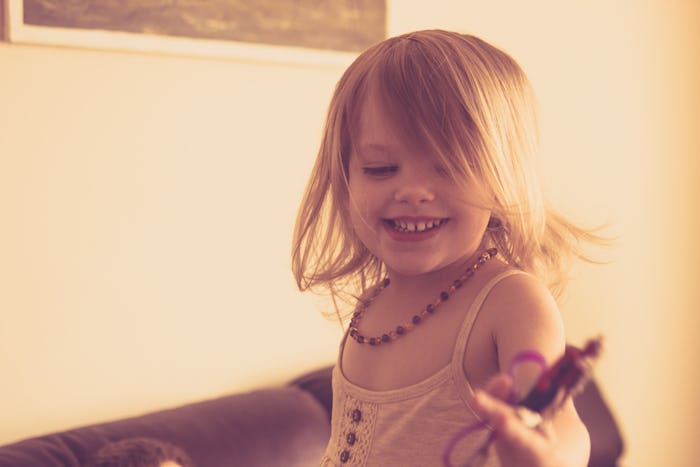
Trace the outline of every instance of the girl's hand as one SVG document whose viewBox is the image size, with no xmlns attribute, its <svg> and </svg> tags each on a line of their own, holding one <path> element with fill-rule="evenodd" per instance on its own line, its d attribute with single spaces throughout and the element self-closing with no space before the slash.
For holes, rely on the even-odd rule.
<svg viewBox="0 0 700 467">
<path fill-rule="evenodd" d="M 518 413 L 515 407 L 506 403 L 509 394 L 513 383 L 511 377 L 506 374 L 499 374 L 488 383 L 485 390 L 476 390 L 472 402 L 472 406 L 484 422 L 494 429 L 495 433 L 494 446 L 502 465 L 516 467 L 562 467 L 567 464 L 561 461 L 556 454 L 556 439 L 550 423 L 545 421 L 535 426 L 528 420 L 524 420 Z"/>
</svg>

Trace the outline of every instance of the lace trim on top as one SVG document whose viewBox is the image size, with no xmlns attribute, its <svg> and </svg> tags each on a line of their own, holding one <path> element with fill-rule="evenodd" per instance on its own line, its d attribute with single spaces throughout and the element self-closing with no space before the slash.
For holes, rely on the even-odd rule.
<svg viewBox="0 0 700 467">
<path fill-rule="evenodd" d="M 335 435 L 333 459 L 328 459 L 338 465 L 342 464 L 355 466 L 365 464 L 369 455 L 371 444 L 374 434 L 378 409 L 377 404 L 361 401 L 345 393 L 342 400 L 340 410 L 337 412 L 340 418 Z"/>
</svg>

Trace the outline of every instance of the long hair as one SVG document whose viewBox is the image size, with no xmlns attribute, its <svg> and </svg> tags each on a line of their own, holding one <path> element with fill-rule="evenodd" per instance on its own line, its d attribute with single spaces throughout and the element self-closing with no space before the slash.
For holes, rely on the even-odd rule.
<svg viewBox="0 0 700 467">
<path fill-rule="evenodd" d="M 569 259 L 574 255 L 586 259 L 579 247 L 581 241 L 599 242 L 600 237 L 573 224 L 545 204 L 534 168 L 534 159 L 538 150 L 538 132 L 535 96 L 528 79 L 516 61 L 503 51 L 474 36 L 439 30 L 425 30 L 406 34 L 385 40 L 367 49 L 352 63 L 339 80 L 330 104 L 320 147 L 297 217 L 292 248 L 292 268 L 299 289 L 329 292 L 334 301 L 338 318 L 342 320 L 340 304 L 360 295 L 386 272 L 384 266 L 359 240 L 350 221 L 348 191 L 348 162 L 368 88 L 373 88 L 404 136 L 427 148 L 426 157 L 433 157 L 446 169 L 454 182 L 477 189 L 485 207 L 491 210 L 493 216 L 483 241 L 497 247 L 504 260 L 514 267 L 533 273 L 547 284 L 554 296 L 559 296 L 566 283 Z"/>
</svg>

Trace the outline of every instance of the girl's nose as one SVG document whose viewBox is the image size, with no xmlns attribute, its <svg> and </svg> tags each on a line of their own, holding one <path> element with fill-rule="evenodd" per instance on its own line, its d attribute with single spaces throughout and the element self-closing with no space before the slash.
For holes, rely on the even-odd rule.
<svg viewBox="0 0 700 467">
<path fill-rule="evenodd" d="M 426 181 L 403 181 L 396 189 L 394 197 L 396 201 L 403 203 L 414 204 L 419 204 L 432 201 L 435 199 L 435 194 L 429 183 Z"/>
</svg>

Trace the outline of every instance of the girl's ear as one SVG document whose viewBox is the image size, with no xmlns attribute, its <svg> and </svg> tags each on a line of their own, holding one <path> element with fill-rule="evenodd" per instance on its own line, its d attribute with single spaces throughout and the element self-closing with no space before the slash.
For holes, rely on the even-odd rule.
<svg viewBox="0 0 700 467">
<path fill-rule="evenodd" d="M 502 229 L 503 225 L 500 219 L 499 219 L 493 215 L 490 216 L 487 226 L 487 230 L 490 231 L 498 231 Z"/>
</svg>

